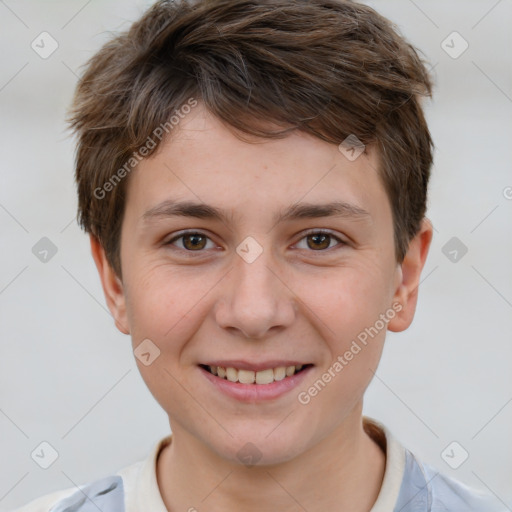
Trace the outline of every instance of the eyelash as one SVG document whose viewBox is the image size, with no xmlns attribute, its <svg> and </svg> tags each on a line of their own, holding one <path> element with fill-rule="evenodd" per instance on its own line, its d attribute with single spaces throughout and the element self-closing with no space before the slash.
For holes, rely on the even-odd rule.
<svg viewBox="0 0 512 512">
<path fill-rule="evenodd" d="M 340 243 L 333 247 L 349 245 L 345 241 L 340 238 L 329 231 L 325 230 L 309 230 L 303 234 L 299 241 L 300 242 L 305 238 L 311 235 L 327 235 L 333 239 L 334 239 Z M 202 232 L 198 231 L 186 231 L 181 233 L 167 242 L 163 245 L 170 246 L 176 241 L 183 238 L 188 235 L 198 235 L 206 237 L 209 240 L 211 240 L 209 236 Z M 196 253 L 205 252 L 205 249 L 201 250 L 194 251 L 182 248 L 174 247 L 178 250 L 183 251 L 190 254 Z M 321 249 L 317 251 L 311 250 L 306 251 L 308 252 L 327 252 L 334 248 L 331 247 L 326 249 Z"/>
</svg>

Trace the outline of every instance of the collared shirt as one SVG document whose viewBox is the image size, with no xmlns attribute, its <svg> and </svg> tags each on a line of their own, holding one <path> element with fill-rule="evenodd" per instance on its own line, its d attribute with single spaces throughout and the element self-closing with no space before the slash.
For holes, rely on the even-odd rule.
<svg viewBox="0 0 512 512">
<path fill-rule="evenodd" d="M 441 473 L 432 467 L 422 462 L 401 444 L 384 425 L 368 417 L 362 417 L 365 430 L 386 453 L 385 473 L 379 495 L 370 512 L 509 512 L 508 508 L 493 496 L 471 488 L 460 482 Z M 158 455 L 163 448 L 171 442 L 172 434 L 156 443 L 147 458 L 120 470 L 114 475 L 103 478 L 83 486 L 66 489 L 39 498 L 18 509 L 14 512 L 109 512 L 168 512 L 162 499 L 158 485 L 156 472 Z"/>
</svg>

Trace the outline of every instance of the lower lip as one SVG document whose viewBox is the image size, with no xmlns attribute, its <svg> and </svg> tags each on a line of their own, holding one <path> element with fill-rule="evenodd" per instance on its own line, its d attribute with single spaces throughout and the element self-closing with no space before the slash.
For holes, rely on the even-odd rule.
<svg viewBox="0 0 512 512">
<path fill-rule="evenodd" d="M 313 366 L 309 366 L 291 377 L 286 377 L 279 381 L 275 381 L 269 384 L 245 384 L 231 381 L 215 376 L 203 368 L 198 367 L 202 374 L 219 390 L 227 395 L 240 401 L 249 402 L 254 402 L 274 399 L 281 396 L 295 388 L 302 382 Z"/>
</svg>

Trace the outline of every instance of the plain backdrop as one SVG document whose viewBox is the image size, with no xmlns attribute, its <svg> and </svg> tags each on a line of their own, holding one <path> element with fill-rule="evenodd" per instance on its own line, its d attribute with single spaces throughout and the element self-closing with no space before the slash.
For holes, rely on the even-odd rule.
<svg viewBox="0 0 512 512">
<path fill-rule="evenodd" d="M 92 0 L 68 1 L 0 0 L 0 133 L 1 155 L 0 214 L 1 243 L 0 260 L 0 511 L 9 511 L 41 495 L 98 479 L 145 457 L 156 442 L 170 432 L 167 419 L 138 374 L 129 338 L 117 332 L 106 306 L 86 235 L 77 227 L 75 187 L 73 180 L 73 142 L 65 130 L 64 116 L 82 64 L 116 31 L 127 28 L 152 2 L 137 0 Z M 376 0 L 367 3 L 392 20 L 431 64 L 436 82 L 433 101 L 426 102 L 427 117 L 436 146 L 428 213 L 436 232 L 423 274 L 416 317 L 410 329 L 400 334 L 389 333 L 381 363 L 366 395 L 365 414 L 384 422 L 406 447 L 442 472 L 475 487 L 492 491 L 512 510 L 512 193 L 512 2 L 505 0 Z M 45 441 L 58 452 L 58 459 L 44 470 L 30 456 Z M 30 45 L 47 31 L 59 46 L 49 57 L 43 59 Z M 44 263 L 34 253 L 45 236 L 58 251 Z M 470 456 L 455 470 L 442 455 L 450 444 L 451 465 L 467 452 Z"/>
</svg>

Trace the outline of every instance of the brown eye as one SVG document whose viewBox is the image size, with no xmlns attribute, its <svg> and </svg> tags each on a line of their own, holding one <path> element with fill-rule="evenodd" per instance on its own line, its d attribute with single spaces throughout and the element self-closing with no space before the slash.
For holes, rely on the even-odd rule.
<svg viewBox="0 0 512 512">
<path fill-rule="evenodd" d="M 204 248 L 206 239 L 207 238 L 200 234 L 189 234 L 182 237 L 184 241 L 183 244 L 186 248 L 191 250 Z"/>
<path fill-rule="evenodd" d="M 306 247 L 298 247 L 302 249 L 307 249 L 319 252 L 325 251 L 330 248 L 331 243 L 334 239 L 339 243 L 335 244 L 342 246 L 346 244 L 339 238 L 328 232 L 320 231 L 313 231 L 306 234 L 301 240 L 307 240 Z"/>
<path fill-rule="evenodd" d="M 325 249 L 329 247 L 331 238 L 330 235 L 321 233 L 319 234 L 309 235 L 305 238 L 312 241 L 312 245 L 308 243 L 308 247 L 315 249 Z"/>
<path fill-rule="evenodd" d="M 201 252 L 201 250 L 205 248 L 206 244 L 209 239 L 207 236 L 202 233 L 198 232 L 190 232 L 188 233 L 182 233 L 181 235 L 174 238 L 166 243 L 169 245 L 174 245 L 174 241 L 175 242 L 181 239 L 182 241 L 178 246 L 178 248 L 182 248 L 189 252 Z"/>
</svg>

